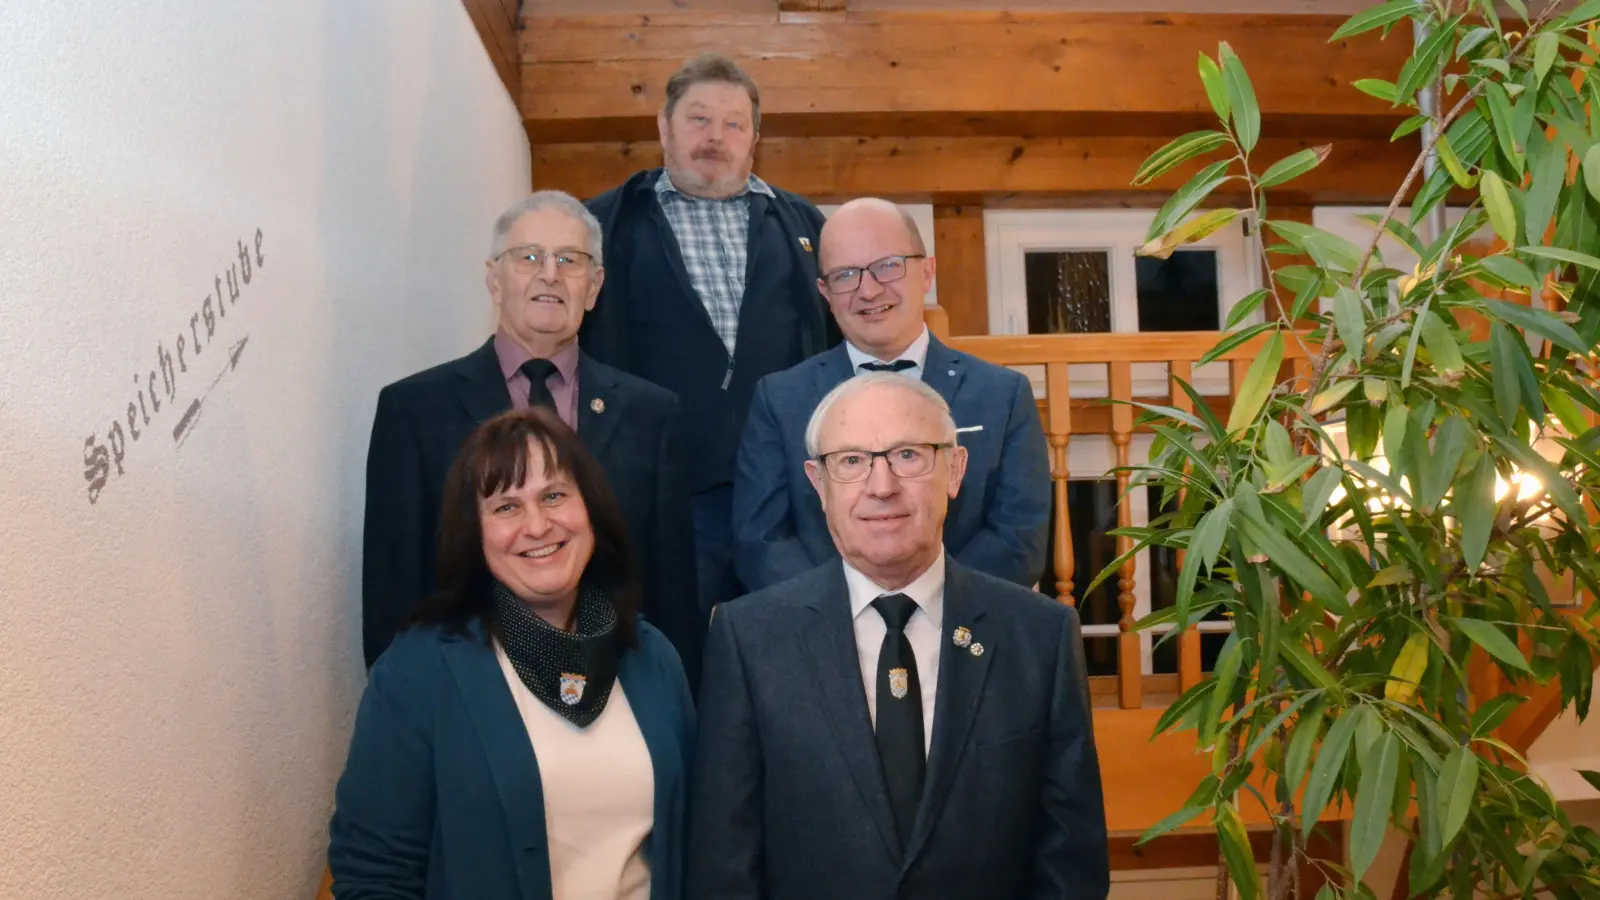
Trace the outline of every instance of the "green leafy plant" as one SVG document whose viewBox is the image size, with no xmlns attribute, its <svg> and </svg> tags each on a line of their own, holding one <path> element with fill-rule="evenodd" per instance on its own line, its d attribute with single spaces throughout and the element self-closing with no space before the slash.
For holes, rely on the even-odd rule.
<svg viewBox="0 0 1600 900">
<path fill-rule="evenodd" d="M 1353 87 L 1414 114 L 1396 129 L 1395 139 L 1423 131 L 1423 149 L 1364 247 L 1308 224 L 1271 219 L 1265 193 L 1317 167 L 1330 148 L 1306 149 L 1254 171 L 1261 116 L 1244 64 L 1225 43 L 1198 71 L 1220 127 L 1182 136 L 1152 155 L 1136 175 L 1139 184 L 1220 152 L 1160 208 L 1141 253 L 1160 257 L 1243 218 L 1269 271 L 1265 286 L 1236 304 L 1228 328 L 1261 309 L 1267 321 L 1228 333 L 1204 362 L 1254 339 L 1262 344 L 1223 423 L 1187 384 L 1195 412 L 1139 403 L 1156 434 L 1147 464 L 1133 467 L 1135 487 L 1158 486 L 1169 511 L 1129 534 L 1137 551 L 1152 545 L 1183 551 L 1174 604 L 1139 623 L 1172 626 L 1164 641 L 1220 610 L 1234 623 L 1211 677 L 1180 696 L 1157 729 L 1194 729 L 1214 768 L 1182 809 L 1147 832 L 1147 841 L 1209 814 L 1219 836 L 1220 861 L 1239 896 L 1291 896 L 1300 862 L 1322 865 L 1331 880 L 1317 897 L 1371 896 L 1361 884 L 1391 826 L 1410 836 L 1409 895 L 1600 897 L 1600 834 L 1574 825 L 1498 730 L 1532 686 L 1559 682 L 1562 707 L 1586 716 L 1600 645 L 1596 596 L 1600 594 L 1600 395 L 1595 386 L 1600 320 L 1600 86 L 1593 40 L 1600 0 L 1529 16 L 1519 0 L 1503 0 L 1520 15 L 1503 22 L 1489 0 L 1391 0 L 1352 17 L 1332 39 L 1416 26 L 1426 33 L 1393 81 L 1365 79 Z M 1309 861 L 1306 839 L 1338 805 L 1350 821 L 1347 860 Z M 1258 872 L 1240 812 L 1259 803 L 1275 833 L 1269 871 Z M 1417 225 L 1450 196 L 1466 205 L 1463 217 L 1441 234 L 1417 235 Z M 1472 697 L 1468 670 L 1493 665 L 1519 693 Z M 1385 266 L 1378 241 L 1386 233 L 1421 260 L 1410 273 Z M 1213 196 L 1248 196 L 1248 208 L 1203 208 Z M 1287 347 L 1310 363 L 1279 379 Z M 1468 240 L 1487 225 L 1499 239 L 1492 250 Z M 1439 98 L 1438 111 L 1421 111 L 1424 88 Z"/>
</svg>

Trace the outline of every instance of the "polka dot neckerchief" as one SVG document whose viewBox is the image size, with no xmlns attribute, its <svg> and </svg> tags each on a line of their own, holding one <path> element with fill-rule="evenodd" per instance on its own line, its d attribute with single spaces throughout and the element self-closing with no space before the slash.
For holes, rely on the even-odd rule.
<svg viewBox="0 0 1600 900">
<path fill-rule="evenodd" d="M 582 586 L 576 608 L 576 631 L 571 633 L 554 628 L 504 586 L 496 581 L 493 590 L 501 643 L 520 680 L 546 706 L 580 727 L 586 727 L 603 713 L 615 680 L 617 665 L 617 614 L 603 590 Z"/>
</svg>

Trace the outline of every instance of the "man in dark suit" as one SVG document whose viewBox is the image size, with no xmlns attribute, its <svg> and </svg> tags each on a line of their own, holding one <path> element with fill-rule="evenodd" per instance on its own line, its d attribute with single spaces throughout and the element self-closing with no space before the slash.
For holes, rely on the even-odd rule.
<svg viewBox="0 0 1600 900">
<path fill-rule="evenodd" d="M 841 558 L 718 608 L 707 640 L 692 796 L 688 896 L 703 900 L 1101 900 L 1109 891 L 1108 835 L 1076 612 L 1007 581 L 984 575 L 945 555 L 942 530 L 949 502 L 964 488 L 970 454 L 956 443 L 955 424 L 940 394 L 922 382 L 887 373 L 847 380 L 822 400 L 810 424 L 812 459 L 805 463 Z"/>
<path fill-rule="evenodd" d="M 582 345 L 598 360 L 672 390 L 682 401 L 685 432 L 696 441 L 687 468 L 704 609 L 738 594 L 732 563 L 733 543 L 731 500 L 735 453 L 756 381 L 837 344 L 838 335 L 813 287 L 818 273 L 815 252 L 823 217 L 807 199 L 768 184 L 751 173 L 760 124 L 760 99 L 756 84 L 732 59 L 706 54 L 689 61 L 668 80 L 658 124 L 665 166 L 636 173 L 620 186 L 591 200 L 589 206 L 603 224 L 605 245 L 612 263 L 596 311 L 583 324 Z"/>
<path fill-rule="evenodd" d="M 388 645 L 416 601 L 435 588 L 435 537 L 445 474 L 466 437 L 478 424 L 504 410 L 536 404 L 550 404 L 600 461 L 625 513 L 645 583 L 644 614 L 673 641 L 694 680 L 706 619 L 698 604 L 691 521 L 684 483 L 678 401 L 669 391 L 597 362 L 578 349 L 577 335 L 586 311 L 594 307 L 604 276 L 599 224 L 578 200 L 558 191 L 540 191 L 513 206 L 497 221 L 485 280 L 498 316 L 497 333 L 471 354 L 388 385 L 379 394 L 368 457 L 362 588 L 364 651 L 369 668 Z"/>
<path fill-rule="evenodd" d="M 847 340 L 841 346 L 763 379 L 757 387 L 739 451 L 733 501 L 738 577 L 749 590 L 760 589 L 799 574 L 837 555 L 815 491 L 805 477 L 807 419 L 822 397 L 841 382 L 863 371 L 895 371 L 935 388 L 952 409 L 969 462 L 963 491 L 952 503 L 944 532 L 946 546 L 955 559 L 973 569 L 1029 587 L 1035 585 L 1043 567 L 1051 491 L 1046 442 L 1030 384 L 1023 375 L 946 347 L 924 325 L 924 299 L 936 268 L 911 217 L 892 203 L 867 197 L 840 206 L 823 229 L 820 248 L 824 272 L 817 284 Z"/>
</svg>

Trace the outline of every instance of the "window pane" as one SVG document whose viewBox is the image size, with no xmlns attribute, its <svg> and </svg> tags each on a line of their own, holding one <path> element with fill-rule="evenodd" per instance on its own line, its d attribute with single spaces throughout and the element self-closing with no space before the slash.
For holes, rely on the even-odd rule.
<svg viewBox="0 0 1600 900">
<path fill-rule="evenodd" d="M 1135 257 L 1139 327 L 1140 331 L 1220 331 L 1217 253 L 1213 250 L 1180 250 L 1165 260 L 1148 257 Z"/>
<path fill-rule="evenodd" d="M 1109 260 L 1106 251 L 1044 251 L 1025 253 L 1025 277 L 1030 333 L 1102 333 L 1111 331 Z"/>
<path fill-rule="evenodd" d="M 1150 570 L 1150 596 L 1152 612 L 1173 606 L 1176 599 L 1176 582 L 1180 571 L 1175 549 L 1153 546 L 1149 548 Z M 1158 674 L 1173 674 L 1178 672 L 1178 639 L 1172 638 L 1152 648 L 1152 672 Z M 1228 636 L 1224 633 L 1210 633 L 1201 635 L 1201 671 L 1210 672 Z M 1176 503 L 1161 507 L 1161 488 L 1147 487 L 1147 507 L 1151 520 L 1176 508 Z M 1209 621 L 1226 621 L 1220 607 L 1204 617 Z M 1208 579 L 1202 574 L 1197 581 L 1196 588 L 1203 587 Z M 1160 635 L 1155 635 L 1152 639 L 1160 641 Z"/>
</svg>

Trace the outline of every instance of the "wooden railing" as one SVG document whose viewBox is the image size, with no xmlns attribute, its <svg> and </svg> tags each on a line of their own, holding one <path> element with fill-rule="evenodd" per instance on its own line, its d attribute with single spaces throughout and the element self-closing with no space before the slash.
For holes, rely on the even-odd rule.
<svg viewBox="0 0 1600 900">
<path fill-rule="evenodd" d="M 1249 366 L 1262 350 L 1265 338 L 1249 341 L 1224 354 L 1220 361 L 1199 372 L 1194 365 L 1222 336 L 1214 332 L 1143 333 L 939 337 L 952 347 L 997 364 L 1031 371 L 1037 389 L 1042 379 L 1041 414 L 1051 454 L 1051 474 L 1054 499 L 1053 592 L 1062 603 L 1075 606 L 1074 575 L 1086 584 L 1097 572 L 1076 573 L 1067 486 L 1073 475 L 1068 454 L 1074 438 L 1098 434 L 1109 438 L 1118 497 L 1117 524 L 1123 529 L 1133 524 L 1132 507 L 1126 497 L 1130 475 L 1131 449 L 1136 432 L 1136 408 L 1123 401 L 1140 400 L 1193 412 L 1191 397 L 1178 386 L 1177 378 L 1196 386 L 1211 409 L 1225 418 Z M 1116 576 L 1118 620 L 1114 625 L 1085 625 L 1085 638 L 1115 637 L 1117 641 L 1117 704 L 1126 710 L 1143 706 L 1146 680 L 1140 636 L 1135 630 L 1137 558 L 1129 556 Z M 1199 629 L 1190 629 L 1178 640 L 1178 690 L 1186 690 L 1201 681 L 1202 673 Z M 1309 363 L 1303 345 L 1290 340 L 1285 351 L 1285 375 L 1295 377 L 1306 374 Z M 932 307 L 928 323 L 936 335 L 944 326 L 942 312 Z M 1132 548 L 1131 537 L 1118 537 L 1118 555 Z M 1209 629 L 1226 631 L 1228 623 L 1201 623 Z M 1103 470 L 1078 474 L 1098 478 Z"/>
</svg>

